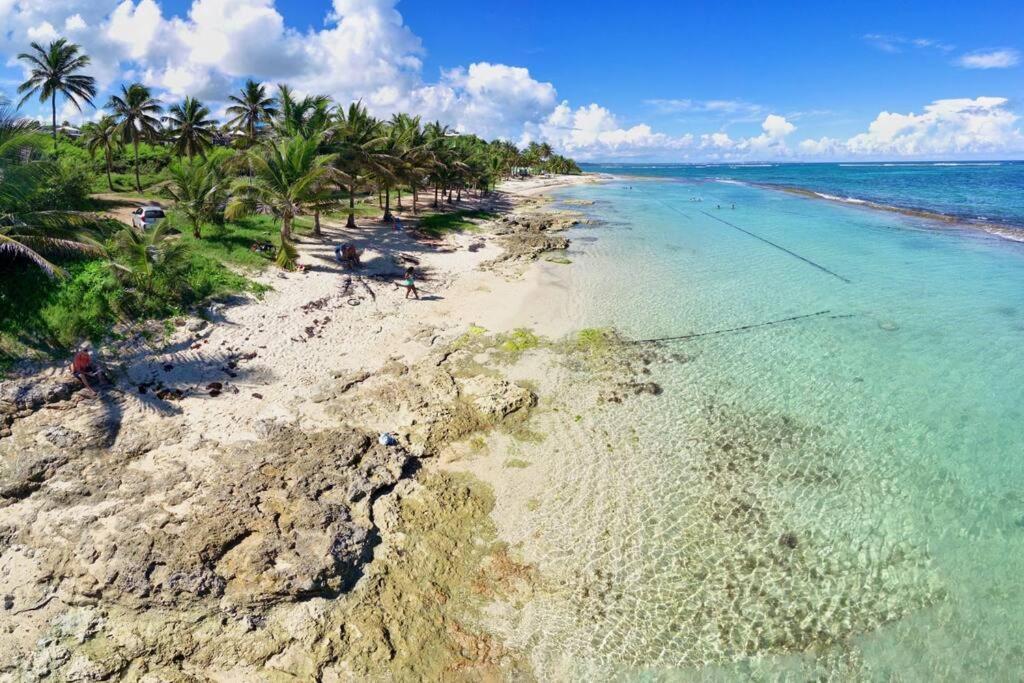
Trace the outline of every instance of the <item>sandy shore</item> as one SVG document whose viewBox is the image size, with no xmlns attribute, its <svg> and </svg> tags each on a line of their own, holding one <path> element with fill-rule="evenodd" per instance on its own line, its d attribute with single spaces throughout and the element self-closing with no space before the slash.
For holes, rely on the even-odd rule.
<svg viewBox="0 0 1024 683">
<path fill-rule="evenodd" d="M 536 261 L 537 245 L 559 240 L 508 219 L 438 240 L 417 239 L 414 216 L 402 212 L 403 230 L 368 221 L 353 231 L 325 220 L 322 238 L 303 238 L 298 245 L 303 273 L 266 272 L 258 278 L 272 289 L 262 296 L 213 305 L 204 319 L 185 318 L 161 336 L 138 334 L 99 353 L 119 384 L 99 398 L 76 391 L 58 367 L 0 391 L 10 410 L 12 435 L 0 440 L 0 527 L 11 530 L 0 552 L 0 593 L 7 595 L 0 617 L 0 681 L 119 675 L 130 680 L 266 680 L 268 671 L 298 675 L 315 669 L 323 680 L 342 680 L 417 669 L 425 677 L 457 665 L 516 670 L 519 660 L 451 615 L 474 602 L 462 593 L 502 592 L 530 571 L 509 558 L 488 515 L 495 504 L 488 491 L 429 462 L 422 475 L 415 455 L 436 455 L 451 443 L 476 443 L 475 430 L 522 419 L 537 396 L 488 367 L 497 346 L 475 356 L 461 347 L 468 329 L 499 335 L 523 326 L 549 333 L 566 327 L 546 296 L 558 289 L 559 266 Z M 489 209 L 508 216 L 544 214 L 543 192 L 597 178 L 581 176 L 509 181 L 488 197 L 464 201 L 460 208 Z M 427 621 L 415 602 L 434 589 L 446 594 L 442 627 Z M 352 241 L 363 251 L 364 268 L 348 273 L 334 259 L 333 246 Z M 395 282 L 409 262 L 418 265 L 420 300 L 408 299 Z M 434 574 L 409 565 L 410 543 L 423 546 Z M 519 230 L 532 239 L 521 257 L 507 258 Z M 404 644 L 384 626 L 391 619 L 410 623 Z M 344 654 L 313 652 L 330 631 Z M 376 431 L 394 431 L 396 444 L 376 446 Z M 443 651 L 419 658 L 417 650 L 429 646 Z M 427 519 L 449 530 L 437 536 Z M 447 545 L 466 535 L 457 552 Z M 297 628 L 306 619 L 319 625 Z"/>
</svg>

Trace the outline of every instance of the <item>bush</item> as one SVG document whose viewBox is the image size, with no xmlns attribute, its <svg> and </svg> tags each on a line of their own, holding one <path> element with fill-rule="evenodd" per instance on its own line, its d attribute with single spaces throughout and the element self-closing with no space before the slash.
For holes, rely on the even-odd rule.
<svg viewBox="0 0 1024 683">
<path fill-rule="evenodd" d="M 0 333 L 33 346 L 68 347 L 85 338 L 98 339 L 107 333 L 116 320 L 123 291 L 104 260 L 90 260 L 63 264 L 69 275 L 65 280 L 50 279 L 36 267 L 20 262 L 11 264 L 0 273 Z"/>
</svg>

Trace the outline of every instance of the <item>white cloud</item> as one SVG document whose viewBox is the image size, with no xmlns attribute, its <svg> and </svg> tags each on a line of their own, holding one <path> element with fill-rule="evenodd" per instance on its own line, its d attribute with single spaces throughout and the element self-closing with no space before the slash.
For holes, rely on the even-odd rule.
<svg viewBox="0 0 1024 683">
<path fill-rule="evenodd" d="M 978 51 L 961 56 L 956 62 L 964 68 L 979 69 L 1008 68 L 1017 65 L 1020 61 L 1020 54 L 1016 49 L 1005 48 L 989 51 Z"/>
<path fill-rule="evenodd" d="M 1024 151 L 1024 136 L 1016 126 L 1019 117 L 1008 109 L 1008 99 L 999 97 L 977 97 L 938 100 L 924 107 L 924 112 L 903 114 L 884 111 L 879 114 L 865 132 L 854 136 L 843 142 L 829 138 L 803 141 L 799 146 L 802 153 L 817 156 L 827 155 L 887 157 L 945 157 L 953 155 L 999 154 Z"/>
<path fill-rule="evenodd" d="M 436 79 L 424 79 L 422 61 L 424 47 L 396 9 L 397 0 L 334 0 L 322 28 L 301 30 L 288 25 L 274 0 L 192 0 L 186 15 L 167 16 L 157 0 L 0 0 L 0 53 L 10 60 L 32 40 L 47 41 L 61 34 L 82 45 L 94 61 L 90 70 L 104 90 L 130 79 L 142 79 L 167 101 L 189 94 L 205 99 L 214 111 L 223 112 L 223 99 L 249 76 L 265 82 L 288 81 L 301 93 L 326 93 L 343 102 L 361 99 L 380 117 L 403 109 L 441 120 L 462 131 L 523 142 L 546 140 L 560 151 L 584 159 L 636 158 L 670 160 L 737 160 L 858 156 L 934 156 L 1024 151 L 1018 120 L 1005 98 L 987 97 L 939 100 L 924 107 L 921 113 L 881 112 L 865 131 L 846 140 L 830 137 L 792 142 L 797 127 L 792 123 L 815 112 L 781 115 L 741 99 L 655 99 L 644 102 L 660 114 L 684 114 L 693 120 L 712 119 L 731 130 L 665 133 L 641 121 L 625 121 L 598 103 L 574 105 L 560 99 L 554 85 L 537 79 L 526 68 L 482 61 L 442 72 Z M 870 34 L 864 38 L 881 49 L 896 51 L 916 49 L 948 50 L 952 47 L 929 39 Z M 1017 51 L 1006 49 L 964 55 L 960 62 L 973 68 L 998 68 L 1020 61 Z M 760 123 L 760 128 L 740 135 L 730 124 L 746 121 Z M 84 117 L 65 105 L 60 115 L 76 123 Z"/>
<path fill-rule="evenodd" d="M 525 68 L 483 62 L 445 72 L 438 84 L 414 88 L 405 102 L 397 97 L 390 98 L 399 106 L 406 104 L 429 119 L 441 119 L 461 131 L 474 132 L 484 137 L 514 138 L 521 134 L 524 122 L 536 121 L 548 115 L 558 102 L 554 85 L 534 80 Z"/>
<path fill-rule="evenodd" d="M 900 53 L 908 49 L 929 49 L 947 52 L 954 50 L 955 46 L 936 40 L 928 38 L 908 38 L 899 35 L 876 33 L 863 34 L 862 39 L 874 47 L 884 52 L 893 53 Z"/>
<path fill-rule="evenodd" d="M 678 155 L 679 151 L 693 146 L 694 138 L 691 134 L 673 136 L 653 131 L 649 125 L 639 124 L 627 128 L 621 125 L 609 110 L 595 103 L 574 109 L 564 100 L 539 124 L 526 126 L 526 132 L 520 142 L 524 143 L 533 140 L 544 140 L 571 155 L 583 160 L 616 157 L 626 157 Z"/>
</svg>

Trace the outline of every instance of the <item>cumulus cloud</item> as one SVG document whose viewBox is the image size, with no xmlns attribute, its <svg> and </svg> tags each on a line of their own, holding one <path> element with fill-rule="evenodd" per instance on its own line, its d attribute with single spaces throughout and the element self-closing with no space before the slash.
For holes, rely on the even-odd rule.
<svg viewBox="0 0 1024 683">
<path fill-rule="evenodd" d="M 1020 54 L 1016 49 L 1005 48 L 989 51 L 978 51 L 961 56 L 956 62 L 964 68 L 977 69 L 1008 68 L 1017 65 L 1020 61 Z"/>
<path fill-rule="evenodd" d="M 695 141 L 692 134 L 673 136 L 653 131 L 648 124 L 639 124 L 629 127 L 622 126 L 612 112 L 596 103 L 574 109 L 563 100 L 540 124 L 528 124 L 520 142 L 525 143 L 534 140 L 544 140 L 580 159 L 603 159 L 613 157 L 641 157 L 676 153 L 691 147 Z"/>
<path fill-rule="evenodd" d="M 448 70 L 429 80 L 423 73 L 424 45 L 405 23 L 393 0 L 333 0 L 321 28 L 301 30 L 288 25 L 274 0 L 192 0 L 185 15 L 167 15 L 158 0 L 0 0 L 0 51 L 12 66 L 22 66 L 12 58 L 32 40 L 44 42 L 62 35 L 81 45 L 94 61 L 90 70 L 104 91 L 133 78 L 148 83 L 167 101 L 189 94 L 205 99 L 215 111 L 223 113 L 224 98 L 249 76 L 268 83 L 287 81 L 301 93 L 327 93 L 342 103 L 360 98 L 378 117 L 407 110 L 489 138 L 500 137 L 520 142 L 547 141 L 559 151 L 581 159 L 642 158 L 669 161 L 977 154 L 1024 150 L 1017 118 L 1004 98 L 949 99 L 933 102 L 918 113 L 881 112 L 865 131 L 846 140 L 830 137 L 792 142 L 800 114 L 781 115 L 741 99 L 652 99 L 645 102 L 658 113 L 761 123 L 760 129 L 743 135 L 726 131 L 666 133 L 640 121 L 626 121 L 599 103 L 572 104 L 560 98 L 553 84 L 539 80 L 523 67 L 482 61 Z M 972 68 L 1008 67 L 1020 60 L 1016 51 L 1004 49 L 968 54 L 959 61 Z M 865 38 L 883 49 L 950 49 L 938 41 L 871 34 Z M 97 113 L 64 106 L 60 114 L 74 123 Z"/>
<path fill-rule="evenodd" d="M 929 157 L 944 157 L 960 155 L 1001 154 L 1024 151 L 1024 136 L 1017 127 L 1019 117 L 1008 108 L 1008 99 L 999 97 L 977 97 L 938 100 L 924 107 L 921 113 L 898 113 L 883 111 L 870 124 L 867 131 L 842 141 L 826 137 L 801 142 L 799 148 L 802 153 L 814 156 Z"/>
</svg>

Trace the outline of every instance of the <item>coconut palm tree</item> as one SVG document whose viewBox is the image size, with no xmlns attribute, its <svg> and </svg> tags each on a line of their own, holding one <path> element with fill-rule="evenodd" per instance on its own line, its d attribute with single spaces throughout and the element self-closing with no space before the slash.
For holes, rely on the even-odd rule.
<svg viewBox="0 0 1024 683">
<path fill-rule="evenodd" d="M 273 144 L 266 144 L 251 153 L 254 176 L 251 180 L 241 179 L 235 183 L 224 215 L 228 220 L 259 213 L 270 213 L 281 221 L 281 248 L 278 261 L 288 266 L 293 259 L 283 257 L 289 253 L 292 225 L 295 217 L 311 210 L 330 208 L 335 200 L 328 189 L 328 182 L 334 172 L 331 166 L 332 156 L 318 154 L 321 141 L 318 137 L 309 138 L 295 136 Z"/>
<path fill-rule="evenodd" d="M 278 114 L 277 101 L 272 97 L 267 96 L 265 85 L 261 85 L 250 79 L 237 95 L 229 95 L 229 100 L 234 103 L 225 110 L 234 118 L 228 122 L 230 126 L 236 129 L 244 130 L 250 145 L 255 143 L 259 131 L 262 126 L 270 124 L 274 117 Z"/>
<path fill-rule="evenodd" d="M 96 85 L 93 77 L 78 73 L 90 64 L 89 56 L 81 52 L 80 46 L 61 38 L 50 43 L 46 50 L 36 42 L 31 43 L 32 52 L 19 54 L 18 59 L 27 63 L 29 67 L 29 78 L 19 86 L 18 93 L 24 95 L 19 103 L 19 107 L 33 95 L 38 94 L 40 103 L 50 99 L 52 119 L 52 131 L 55 156 L 57 152 L 57 135 L 56 102 L 57 95 L 61 94 L 81 112 L 81 102 L 94 106 L 92 101 L 96 94 Z"/>
<path fill-rule="evenodd" d="M 394 116 L 391 122 L 391 128 L 397 130 L 398 148 L 392 152 L 392 176 L 409 187 L 413 195 L 413 213 L 417 212 L 418 191 L 434 163 L 428 138 L 421 124 L 421 118 L 402 113 Z M 400 184 L 397 188 L 397 207 L 402 209 Z"/>
<path fill-rule="evenodd" d="M 170 166 L 169 170 L 170 182 L 164 189 L 164 193 L 174 202 L 174 211 L 188 222 L 196 239 L 202 239 L 201 228 L 203 224 L 212 220 L 223 203 L 226 193 L 221 177 L 211 163 L 190 161 L 180 161 Z"/>
<path fill-rule="evenodd" d="M 96 153 L 102 149 L 104 156 L 106 174 L 110 191 L 114 191 L 111 174 L 112 170 L 113 151 L 118 147 L 119 133 L 117 121 L 111 116 L 107 115 L 95 123 L 85 126 L 83 140 L 90 154 L 95 158 Z"/>
<path fill-rule="evenodd" d="M 67 211 L 35 211 L 31 205 L 32 194 L 40 187 L 51 181 L 57 171 L 54 164 L 39 159 L 41 147 L 44 140 L 36 123 L 16 117 L 10 109 L 0 106 L 0 185 L 0 255 L 12 256 L 28 260 L 52 277 L 63 277 L 66 272 L 45 257 L 49 255 L 98 255 L 104 252 L 95 238 L 94 222 L 88 215 Z"/>
<path fill-rule="evenodd" d="M 272 122 L 272 126 L 279 137 L 286 138 L 298 135 L 308 138 L 318 138 L 321 142 L 320 153 L 326 152 L 330 142 L 332 118 L 331 113 L 331 99 L 325 95 L 307 96 L 298 100 L 289 86 L 281 84 L 278 91 L 279 112 Z M 314 221 L 312 234 L 317 237 L 321 236 L 321 220 L 319 208 L 314 208 L 313 215 Z"/>
<path fill-rule="evenodd" d="M 134 168 L 137 192 L 142 192 L 139 168 L 139 143 L 143 140 L 153 140 L 158 136 L 159 126 L 158 116 L 163 111 L 160 101 L 152 97 L 149 88 L 139 83 L 121 86 L 121 95 L 112 95 L 105 108 L 112 110 L 118 124 L 122 138 L 126 142 L 131 142 L 134 150 Z"/>
<path fill-rule="evenodd" d="M 168 114 L 162 120 L 167 129 L 167 136 L 173 143 L 176 152 L 179 157 L 185 155 L 191 160 L 197 154 L 205 159 L 206 152 L 211 146 L 216 124 L 210 117 L 210 109 L 196 99 L 187 96 L 183 102 L 170 107 Z"/>
<path fill-rule="evenodd" d="M 119 231 L 114 238 L 114 259 L 111 264 L 118 276 L 146 294 L 151 295 L 155 293 L 157 280 L 160 279 L 170 286 L 180 288 L 185 280 L 180 275 L 188 264 L 187 247 L 179 238 L 179 234 L 165 221 L 152 230 L 139 231 L 126 227 Z"/>
<path fill-rule="evenodd" d="M 349 213 L 346 227 L 355 229 L 355 197 L 361 178 L 384 170 L 380 148 L 384 140 L 381 123 L 371 116 L 360 102 L 354 102 L 347 109 L 339 109 L 336 123 L 332 132 L 331 150 L 335 155 L 334 167 L 341 173 L 339 177 L 345 185 L 349 200 Z"/>
<path fill-rule="evenodd" d="M 447 126 L 436 121 L 426 125 L 424 132 L 432 158 L 431 171 L 428 177 L 434 186 L 434 198 L 432 208 L 438 208 L 438 194 L 444 183 L 449 159 L 451 129 Z"/>
</svg>

